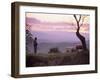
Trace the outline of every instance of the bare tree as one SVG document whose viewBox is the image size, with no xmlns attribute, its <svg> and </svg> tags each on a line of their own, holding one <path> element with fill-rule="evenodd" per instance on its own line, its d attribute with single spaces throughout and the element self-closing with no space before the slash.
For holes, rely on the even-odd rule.
<svg viewBox="0 0 100 80">
<path fill-rule="evenodd" d="M 27 24 L 26 27 L 26 50 L 27 52 L 31 52 L 30 47 L 32 47 L 33 41 L 32 35 L 30 31 L 30 28 L 31 26 Z"/>
<path fill-rule="evenodd" d="M 86 50 L 87 50 L 85 37 L 81 35 L 79 31 L 80 31 L 80 27 L 83 25 L 84 19 L 86 17 L 81 18 L 83 17 L 80 15 L 79 16 L 79 20 L 75 14 L 73 15 L 75 19 L 77 24 L 77 28 L 76 35 L 78 37 L 82 44 L 83 49 Z M 82 23 L 81 21 L 82 19 Z"/>
</svg>

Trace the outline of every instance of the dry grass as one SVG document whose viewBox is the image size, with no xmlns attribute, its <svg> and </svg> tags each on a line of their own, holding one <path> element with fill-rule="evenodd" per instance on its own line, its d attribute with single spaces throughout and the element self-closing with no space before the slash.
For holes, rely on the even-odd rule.
<svg viewBox="0 0 100 80">
<path fill-rule="evenodd" d="M 56 53 L 42 54 L 42 53 L 34 55 L 35 54 L 27 54 L 26 57 L 26 67 L 30 67 L 41 66 L 51 66 L 66 65 L 72 65 L 85 64 L 89 64 L 89 52 L 87 51 L 82 51 L 78 52 L 79 51 L 75 52 L 70 52 L 66 53 L 68 52 L 64 53 Z"/>
</svg>

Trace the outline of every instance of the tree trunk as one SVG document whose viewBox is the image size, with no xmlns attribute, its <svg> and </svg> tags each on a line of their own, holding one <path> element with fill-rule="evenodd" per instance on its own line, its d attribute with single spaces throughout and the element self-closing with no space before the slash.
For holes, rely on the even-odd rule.
<svg viewBox="0 0 100 80">
<path fill-rule="evenodd" d="M 87 50 L 85 37 L 80 34 L 79 32 L 80 28 L 79 23 L 77 23 L 77 28 L 78 26 L 76 33 L 77 36 L 80 40 L 82 44 L 83 49 L 86 50 Z"/>
</svg>

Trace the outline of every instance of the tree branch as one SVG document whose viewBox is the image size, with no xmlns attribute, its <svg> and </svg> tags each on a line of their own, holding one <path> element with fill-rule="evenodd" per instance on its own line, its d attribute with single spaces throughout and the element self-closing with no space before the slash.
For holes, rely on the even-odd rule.
<svg viewBox="0 0 100 80">
<path fill-rule="evenodd" d="M 77 23 L 78 23 L 78 21 L 76 15 L 75 14 L 73 15 Z"/>
<path fill-rule="evenodd" d="M 80 23 L 81 17 L 81 16 L 80 14 L 79 21 Z"/>
<path fill-rule="evenodd" d="M 79 25 L 82 26 L 84 21 L 85 17 L 83 17 L 82 21 L 83 22 Z"/>
</svg>

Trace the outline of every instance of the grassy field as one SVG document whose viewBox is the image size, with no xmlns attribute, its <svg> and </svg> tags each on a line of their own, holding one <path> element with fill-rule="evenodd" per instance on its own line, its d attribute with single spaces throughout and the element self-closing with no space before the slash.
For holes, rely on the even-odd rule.
<svg viewBox="0 0 100 80">
<path fill-rule="evenodd" d="M 89 64 L 89 51 L 76 51 L 72 52 L 60 53 L 51 53 L 45 54 L 41 53 L 37 54 L 31 54 L 27 53 L 26 56 L 26 67 L 30 67 L 43 66 L 51 66 L 66 65 L 78 65 L 85 64 Z"/>
</svg>

